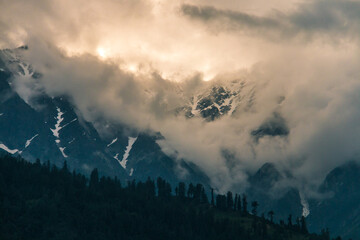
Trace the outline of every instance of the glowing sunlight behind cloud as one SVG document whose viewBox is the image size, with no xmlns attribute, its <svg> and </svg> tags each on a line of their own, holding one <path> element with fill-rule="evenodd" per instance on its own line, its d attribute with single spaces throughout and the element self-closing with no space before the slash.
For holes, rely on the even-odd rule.
<svg viewBox="0 0 360 240">
<path fill-rule="evenodd" d="M 97 50 L 97 54 L 103 59 L 105 59 L 108 55 L 105 49 L 101 47 L 98 47 Z"/>
</svg>

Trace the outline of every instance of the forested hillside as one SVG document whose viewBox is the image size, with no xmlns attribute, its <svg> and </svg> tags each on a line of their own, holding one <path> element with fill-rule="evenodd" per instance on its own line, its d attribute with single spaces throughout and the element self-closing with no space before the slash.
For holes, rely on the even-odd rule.
<svg viewBox="0 0 360 240">
<path fill-rule="evenodd" d="M 282 240 L 293 239 L 326 240 L 330 239 L 328 230 L 324 230 L 320 235 L 307 233 L 305 218 L 295 218 L 290 215 L 288 219 L 279 223 L 272 222 L 275 214 L 271 209 L 266 213 L 258 214 L 257 209 L 259 203 L 255 201 L 248 203 L 245 195 L 234 194 L 229 192 L 225 195 L 211 195 L 209 201 L 202 184 L 191 184 L 187 186 L 182 182 L 172 191 L 170 184 L 159 177 L 156 181 L 149 179 L 145 182 L 135 182 L 121 183 L 117 178 L 99 177 L 98 169 L 93 170 L 89 180 L 84 175 L 74 172 L 70 172 L 66 162 L 60 170 L 48 162 L 42 165 L 39 160 L 35 163 L 30 163 L 20 158 L 15 158 L 7 155 L 0 158 L 0 239 L 88 239 L 134 239 L 144 240 L 148 239 L 167 240 L 185 239 L 198 240 L 205 239 L 209 240 L 244 239 L 248 240 L 267 239 Z"/>
</svg>

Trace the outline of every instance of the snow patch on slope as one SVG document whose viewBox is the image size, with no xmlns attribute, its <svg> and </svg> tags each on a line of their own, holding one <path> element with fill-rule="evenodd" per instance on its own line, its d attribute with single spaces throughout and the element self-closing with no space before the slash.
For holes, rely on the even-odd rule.
<svg viewBox="0 0 360 240">
<path fill-rule="evenodd" d="M 59 147 L 59 149 L 61 152 L 64 158 L 65 158 L 69 157 L 65 154 L 64 149 L 65 151 L 66 147 Z"/>
<path fill-rule="evenodd" d="M 60 144 L 61 140 L 60 139 L 59 131 L 67 126 L 73 122 L 74 122 L 78 119 L 76 118 L 72 120 L 66 124 L 62 126 L 61 125 L 64 119 L 63 116 L 64 114 L 58 106 L 57 109 L 56 107 L 58 113 L 56 118 L 54 118 L 58 120 L 57 121 L 55 125 L 55 128 L 53 129 L 50 128 L 55 138 L 56 138 L 55 141 L 58 146 L 59 150 L 65 158 L 69 157 L 65 154 L 64 150 L 65 152 L 66 147 L 61 147 Z M 73 142 L 76 139 L 74 138 L 73 140 L 69 142 L 69 144 Z"/>
<path fill-rule="evenodd" d="M 25 148 L 26 148 L 31 144 L 32 140 L 38 136 L 40 134 L 35 134 L 37 135 L 34 135 L 31 139 L 27 140 L 25 144 Z"/>
<path fill-rule="evenodd" d="M 114 157 L 120 164 L 124 169 L 126 169 L 126 165 L 128 160 L 129 154 L 131 150 L 133 145 L 137 139 L 137 136 L 136 138 L 130 137 L 128 139 L 128 144 L 125 150 L 125 152 L 121 161 L 119 160 L 118 155 L 120 154 L 116 154 Z M 132 171 L 129 172 L 132 174 Z"/>
<path fill-rule="evenodd" d="M 5 145 L 1 143 L 0 144 L 0 149 L 2 149 L 11 154 L 14 154 L 18 152 L 21 153 L 18 149 L 14 149 L 12 150 L 10 149 Z"/>
<path fill-rule="evenodd" d="M 65 119 L 62 117 L 64 113 L 60 111 L 62 110 L 61 109 L 57 107 L 57 110 L 58 114 L 56 120 L 57 118 L 57 121 L 55 125 L 55 128 L 54 129 L 50 129 L 53 133 L 53 135 L 57 138 L 59 138 L 59 131 L 63 128 L 61 127 L 60 126 L 61 122 Z"/>
<path fill-rule="evenodd" d="M 23 74 L 22 72 L 18 72 L 21 77 L 26 78 L 30 78 L 32 77 L 34 73 L 29 69 L 29 65 L 25 65 L 24 63 L 20 62 L 19 65 L 22 69 L 23 70 Z"/>
<path fill-rule="evenodd" d="M 302 216 L 307 217 L 310 213 L 309 205 L 307 200 L 303 192 L 300 192 L 300 198 L 302 207 L 303 205 Z"/>
<path fill-rule="evenodd" d="M 199 97 L 195 96 L 194 95 L 191 107 L 191 113 L 193 116 L 197 116 L 199 112 L 197 109 L 198 99 L 198 98 Z"/>
<path fill-rule="evenodd" d="M 117 138 L 116 138 L 112 140 L 113 141 L 106 146 L 109 147 L 113 144 L 119 139 Z"/>
<path fill-rule="evenodd" d="M 118 159 L 119 154 L 118 153 L 114 156 L 114 160 L 115 158 L 121 165 L 121 162 L 119 158 Z"/>
</svg>

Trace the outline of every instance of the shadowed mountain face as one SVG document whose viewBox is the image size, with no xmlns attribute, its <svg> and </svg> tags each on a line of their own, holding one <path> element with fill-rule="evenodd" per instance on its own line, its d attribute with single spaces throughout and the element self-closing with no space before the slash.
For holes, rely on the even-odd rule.
<svg viewBox="0 0 360 240">
<path fill-rule="evenodd" d="M 257 141 L 261 138 L 265 136 L 286 136 L 289 134 L 289 130 L 286 124 L 285 120 L 280 114 L 275 112 L 272 116 L 257 129 L 252 131 L 251 133 Z"/>
<path fill-rule="evenodd" d="M 201 93 L 194 95 L 191 100 L 191 104 L 182 108 L 177 111 L 182 113 L 189 118 L 196 118 L 194 117 L 202 118 L 206 121 L 215 121 L 227 116 L 231 117 L 242 112 L 250 111 L 255 100 L 255 93 L 254 86 L 246 86 L 245 82 L 239 81 L 234 81 L 225 86 L 219 86 L 215 85 Z M 285 120 L 279 112 L 273 112 L 272 115 L 257 128 L 251 131 L 250 133 L 253 137 L 255 142 L 258 142 L 262 138 L 266 136 L 271 137 L 286 137 L 290 131 Z M 284 98 L 280 98 L 279 104 L 284 100 Z"/>
<path fill-rule="evenodd" d="M 354 239 L 358 239 L 360 235 L 360 192 L 359 188 L 360 178 L 360 165 L 354 162 L 350 162 L 332 170 L 328 175 L 318 191 L 324 194 L 324 199 L 310 201 L 310 208 L 313 208 L 312 213 L 309 217 L 309 228 L 312 230 L 328 227 L 330 229 L 334 236 L 339 235 L 343 236 L 345 240 L 350 238 Z"/>
<path fill-rule="evenodd" d="M 241 111 L 246 111 L 251 108 L 254 100 L 254 88 L 251 84 L 247 85 L 245 81 L 235 80 L 222 86 L 218 84 L 215 84 L 208 87 L 197 93 L 188 101 L 190 103 L 176 111 L 184 115 L 188 118 L 202 118 L 206 121 L 214 121 L 220 119 L 225 116 L 233 116 L 236 112 Z"/>
<path fill-rule="evenodd" d="M 251 176 L 249 180 L 250 184 L 248 191 L 249 199 L 256 199 L 260 204 L 258 212 L 266 214 L 269 210 L 275 211 L 275 220 L 286 220 L 289 214 L 292 214 L 294 223 L 295 218 L 305 214 L 308 227 L 311 232 L 318 232 L 322 229 L 329 228 L 332 236 L 341 236 L 345 239 L 357 239 L 360 235 L 360 190 L 359 186 L 360 178 L 360 165 L 355 162 L 350 162 L 336 168 L 329 173 L 324 180 L 319 189 L 320 198 L 312 198 L 306 199 L 304 195 L 295 187 L 287 187 L 279 188 L 283 183 L 290 182 L 294 179 L 291 175 L 278 171 L 275 165 L 268 163 L 264 164 L 256 173 Z"/>
<path fill-rule="evenodd" d="M 75 111 L 74 107 L 64 98 L 51 98 L 45 95 L 39 97 L 32 102 L 38 107 L 35 109 L 24 101 L 16 92 L 12 90 L 10 83 L 11 74 L 4 71 L 0 72 L 0 91 L 6 94 L 1 94 L 2 97 L 0 107 L 0 140 L 2 145 L 29 160 L 34 161 L 37 157 L 43 161 L 49 160 L 58 165 L 61 165 L 63 161 L 67 160 L 69 165 L 86 173 L 97 167 L 103 170 L 103 173 L 113 176 L 124 175 L 124 171 L 111 156 L 104 151 L 106 146 L 104 141 L 100 137 L 92 125 L 81 118 Z"/>
<path fill-rule="evenodd" d="M 139 180 L 146 180 L 147 176 L 153 176 L 154 171 L 159 174 L 157 175 L 167 180 L 171 183 L 175 183 L 180 180 L 182 181 L 195 183 L 198 182 L 204 183 L 207 188 L 210 182 L 207 176 L 194 164 L 188 163 L 183 160 L 176 160 L 164 154 L 156 141 L 163 138 L 161 135 L 150 136 L 146 134 L 139 134 L 136 141 L 133 145 L 131 154 L 128 159 L 128 168 L 132 173 L 132 178 Z"/>
<path fill-rule="evenodd" d="M 188 117 L 195 117 L 196 112 L 202 117 L 208 121 L 212 121 L 220 117 L 229 113 L 230 115 L 234 111 L 233 106 L 235 107 L 234 97 L 236 97 L 236 93 L 229 90 L 227 90 L 220 86 L 221 87 L 213 87 L 210 93 L 206 95 L 200 96 L 198 100 L 195 98 L 193 99 L 194 103 L 194 108 L 195 112 L 191 111 L 186 113 Z"/>
<path fill-rule="evenodd" d="M 272 209 L 275 213 L 274 217 L 277 221 L 282 220 L 286 221 L 290 213 L 294 217 L 301 217 L 303 213 L 304 206 L 302 204 L 300 194 L 297 188 L 289 186 L 281 186 L 284 182 L 291 181 L 292 177 L 286 174 L 279 171 L 274 164 L 270 163 L 265 163 L 258 171 L 249 178 L 250 187 L 248 189 L 249 198 L 257 200 L 260 204 L 258 212 L 266 215 Z"/>
<path fill-rule="evenodd" d="M 272 163 L 265 163 L 250 179 L 252 186 L 267 191 L 272 187 L 279 181 L 285 179 Z"/>
</svg>

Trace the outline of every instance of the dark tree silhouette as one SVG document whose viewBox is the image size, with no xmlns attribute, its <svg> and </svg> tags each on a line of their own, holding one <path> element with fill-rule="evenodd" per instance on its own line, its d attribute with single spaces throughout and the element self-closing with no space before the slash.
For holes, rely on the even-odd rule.
<svg viewBox="0 0 360 240">
<path fill-rule="evenodd" d="M 158 192 L 158 196 L 161 198 L 169 198 L 171 195 L 171 187 L 169 183 L 168 183 L 163 179 L 159 177 L 158 179 L 157 177 L 157 184 Z"/>
<path fill-rule="evenodd" d="M 308 233 L 308 231 L 305 218 L 303 215 L 301 218 L 301 231 L 304 233 Z"/>
<path fill-rule="evenodd" d="M 211 188 L 211 205 L 214 206 L 215 206 L 214 197 L 214 190 L 215 189 Z"/>
<path fill-rule="evenodd" d="M 288 219 L 288 227 L 292 227 L 293 223 L 292 225 L 292 216 L 293 215 L 289 214 Z"/>
<path fill-rule="evenodd" d="M 269 219 L 270 217 L 270 222 L 273 223 L 273 218 L 274 214 L 275 214 L 273 210 L 270 210 L 268 213 Z"/>
<path fill-rule="evenodd" d="M 248 213 L 247 206 L 247 198 L 245 194 L 243 194 L 242 203 L 243 214 L 247 214 Z"/>
<path fill-rule="evenodd" d="M 238 202 L 238 195 L 236 194 L 235 193 L 235 197 L 233 210 L 236 211 L 237 210 Z"/>
<path fill-rule="evenodd" d="M 255 215 L 256 217 L 257 213 L 257 209 L 259 205 L 257 201 L 253 201 L 251 204 L 252 208 L 252 211 L 251 211 L 253 215 Z"/>
<path fill-rule="evenodd" d="M 221 195 L 219 193 L 216 197 L 216 207 L 221 210 L 226 210 L 227 208 L 227 199 L 225 195 Z"/>
<path fill-rule="evenodd" d="M 241 198 L 240 193 L 238 196 L 237 209 L 240 213 L 242 211 Z"/>
<path fill-rule="evenodd" d="M 229 210 L 233 209 L 234 202 L 233 201 L 233 196 L 232 192 L 228 191 L 227 194 L 226 198 L 227 200 L 227 209 Z"/>
<path fill-rule="evenodd" d="M 99 176 L 98 169 L 96 168 L 91 172 L 89 185 L 90 189 L 96 189 L 98 185 L 99 181 Z"/>
<path fill-rule="evenodd" d="M 184 199 L 185 198 L 185 194 L 186 190 L 185 184 L 184 182 L 180 182 L 178 186 L 178 195 L 180 199 Z"/>
<path fill-rule="evenodd" d="M 191 182 L 188 187 L 187 196 L 189 198 L 193 198 L 194 196 L 195 189 L 193 184 Z"/>
<path fill-rule="evenodd" d="M 29 163 L 20 158 L 15 158 L 7 156 L 0 156 L 0 239 L 25 239 L 29 240 L 62 239 L 87 239 L 158 240 L 183 240 L 187 239 L 206 240 L 229 240 L 233 239 L 272 240 L 278 239 L 285 240 L 295 239 L 300 240 L 330 240 L 329 230 L 323 230 L 321 235 L 307 233 L 305 218 L 300 218 L 301 229 L 285 226 L 283 221 L 280 225 L 266 221 L 264 215 L 260 217 L 247 214 L 247 202 L 245 194 L 242 200 L 239 194 L 235 196 L 236 205 L 230 201 L 232 194 L 223 195 L 219 194 L 214 202 L 215 207 L 208 203 L 204 188 L 201 184 L 189 185 L 187 193 L 189 197 L 185 197 L 186 189 L 185 183 L 178 183 L 177 188 L 177 193 L 174 197 L 170 184 L 165 180 L 159 177 L 155 181 L 149 178 L 144 182 L 133 180 L 122 186 L 119 179 L 101 176 L 96 168 L 92 171 L 89 179 L 81 174 L 69 171 L 70 166 L 66 163 L 60 168 L 53 166 L 48 162 L 42 165 L 40 161 Z M 232 209 L 246 213 L 242 214 L 234 213 Z M 273 214 L 269 210 L 269 215 L 272 219 Z"/>
</svg>

